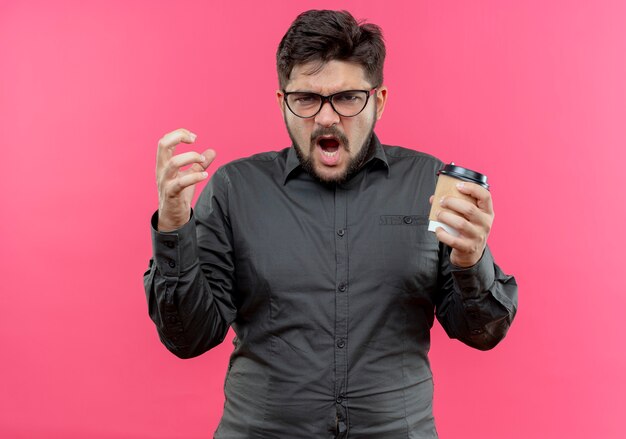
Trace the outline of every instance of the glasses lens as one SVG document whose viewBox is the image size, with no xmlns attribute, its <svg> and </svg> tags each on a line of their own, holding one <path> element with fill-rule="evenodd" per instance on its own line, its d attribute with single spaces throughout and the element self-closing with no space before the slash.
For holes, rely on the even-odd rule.
<svg viewBox="0 0 626 439">
<path fill-rule="evenodd" d="M 337 112 L 341 115 L 347 117 L 354 116 L 362 111 L 367 103 L 368 93 L 363 91 L 346 91 L 337 94 L 332 97 L 332 103 Z"/>
<path fill-rule="evenodd" d="M 297 115 L 304 118 L 312 116 L 317 113 L 321 105 L 321 97 L 311 93 L 292 93 L 287 96 L 287 102 L 290 109 Z"/>
</svg>

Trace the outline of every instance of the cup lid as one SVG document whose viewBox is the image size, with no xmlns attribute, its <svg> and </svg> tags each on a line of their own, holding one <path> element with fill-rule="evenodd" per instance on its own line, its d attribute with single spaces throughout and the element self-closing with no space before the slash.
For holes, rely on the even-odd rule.
<svg viewBox="0 0 626 439">
<path fill-rule="evenodd" d="M 489 186 L 487 182 L 487 176 L 472 170 L 456 165 L 452 162 L 452 163 L 444 165 L 444 167 L 437 173 L 446 175 L 463 180 L 475 183 L 489 190 Z"/>
</svg>

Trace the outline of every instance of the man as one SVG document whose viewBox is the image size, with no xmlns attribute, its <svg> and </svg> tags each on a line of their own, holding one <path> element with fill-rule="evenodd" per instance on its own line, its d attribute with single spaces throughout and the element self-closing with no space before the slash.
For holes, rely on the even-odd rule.
<svg viewBox="0 0 626 439">
<path fill-rule="evenodd" d="M 381 145 L 373 130 L 386 105 L 387 89 L 383 84 L 384 43 L 378 26 L 357 23 L 348 12 L 306 11 L 295 20 L 278 47 L 277 64 L 280 87 L 276 97 L 293 145 L 281 151 L 264 153 L 217 168 L 192 211 L 191 202 L 195 184 L 207 178 L 206 169 L 216 155 L 212 150 L 174 154 L 177 143 L 193 143 L 197 136 L 184 128 L 165 135 L 159 143 L 157 161 L 159 208 L 152 220 L 154 257 L 144 278 L 150 314 L 166 347 L 180 358 L 198 356 L 221 342 L 231 326 L 236 335 L 226 377 L 224 413 L 215 438 L 437 438 L 432 411 L 433 383 L 428 359 L 429 333 L 435 315 L 450 336 L 478 349 L 492 349 L 506 334 L 517 308 L 516 282 L 495 265 L 486 243 L 494 215 L 489 191 L 469 182 L 458 188 L 476 203 L 454 198 L 431 200 L 441 161 L 413 150 Z M 430 200 L 444 208 L 437 220 L 461 231 L 457 238 L 439 228 L 435 233 L 427 231 Z"/>
</svg>

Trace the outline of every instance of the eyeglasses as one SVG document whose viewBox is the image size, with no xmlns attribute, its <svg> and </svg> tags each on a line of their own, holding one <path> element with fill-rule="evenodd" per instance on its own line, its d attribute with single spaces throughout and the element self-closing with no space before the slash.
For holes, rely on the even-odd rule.
<svg viewBox="0 0 626 439">
<path fill-rule="evenodd" d="M 370 96 L 378 89 L 375 88 L 370 90 L 351 90 L 343 91 L 326 96 L 310 92 L 287 92 L 283 90 L 287 106 L 292 113 L 298 117 L 303 118 L 310 118 L 316 116 L 321 110 L 325 102 L 328 101 L 335 112 L 341 116 L 346 117 L 354 117 L 363 111 L 367 104 Z"/>
</svg>

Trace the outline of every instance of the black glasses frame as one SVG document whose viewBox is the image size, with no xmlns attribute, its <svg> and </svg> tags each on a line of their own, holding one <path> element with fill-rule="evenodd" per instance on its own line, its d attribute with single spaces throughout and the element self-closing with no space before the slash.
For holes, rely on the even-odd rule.
<svg viewBox="0 0 626 439">
<path fill-rule="evenodd" d="M 354 117 L 361 113 L 365 108 L 369 100 L 370 96 L 376 92 L 378 88 L 374 88 L 369 90 L 345 90 L 335 93 L 326 96 L 311 92 L 302 92 L 298 91 L 290 92 L 283 91 L 285 103 L 288 109 L 297 117 L 305 119 L 309 119 L 316 116 L 321 110 L 326 102 L 328 102 L 336 113 L 342 117 Z M 337 110 L 333 104 L 333 98 L 338 95 L 350 92 L 362 92 L 366 94 L 366 99 L 362 109 L 356 114 L 348 116 L 341 113 Z M 296 113 L 289 105 L 288 96 L 294 94 L 307 94 L 319 97 L 321 101 L 319 108 L 312 116 L 302 116 Z"/>
</svg>

